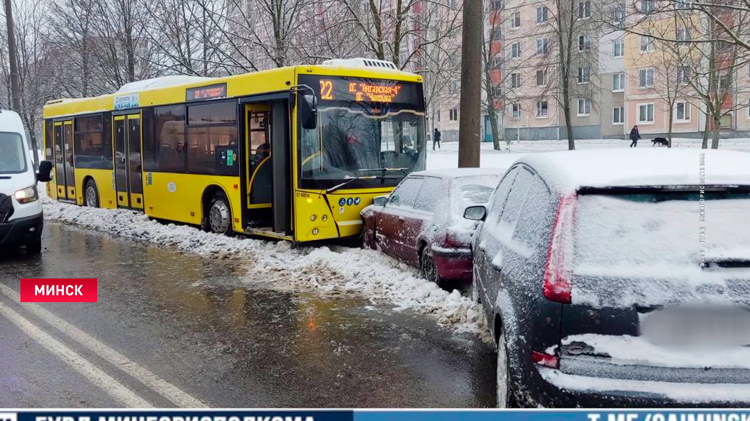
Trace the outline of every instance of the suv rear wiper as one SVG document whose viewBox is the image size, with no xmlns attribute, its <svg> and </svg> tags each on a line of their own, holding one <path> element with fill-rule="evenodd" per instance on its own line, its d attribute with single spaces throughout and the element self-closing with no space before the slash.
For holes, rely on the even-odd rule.
<svg viewBox="0 0 750 421">
<path fill-rule="evenodd" d="M 330 194 L 346 186 L 355 181 L 360 180 L 371 179 L 375 179 L 378 177 L 374 176 L 366 176 L 362 177 L 358 176 L 357 177 L 353 177 L 341 183 L 326 190 L 326 193 Z"/>
<path fill-rule="evenodd" d="M 729 257 L 725 258 L 714 258 L 716 259 L 706 258 L 705 260 L 703 268 L 715 267 L 728 268 L 750 268 L 750 259 L 746 258 L 736 258 Z"/>
</svg>

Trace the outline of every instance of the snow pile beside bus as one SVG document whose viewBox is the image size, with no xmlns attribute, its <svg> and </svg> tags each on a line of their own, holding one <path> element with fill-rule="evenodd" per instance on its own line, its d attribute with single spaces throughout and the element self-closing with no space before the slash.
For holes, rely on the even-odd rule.
<svg viewBox="0 0 750 421">
<path fill-rule="evenodd" d="M 435 317 L 440 324 L 459 332 L 482 333 L 486 331 L 484 318 L 478 307 L 456 291 L 449 293 L 429 282 L 416 276 L 416 271 L 375 251 L 339 247 L 331 248 L 325 247 L 292 249 L 290 243 L 228 237 L 204 232 L 190 226 L 157 223 L 141 213 L 125 210 L 109 210 L 75 206 L 54 201 L 45 196 L 42 200 L 46 219 L 91 229 L 127 239 L 152 243 L 213 258 L 239 258 L 249 265 L 253 273 L 242 281 L 277 289 L 314 292 L 322 294 L 356 294 L 377 302 L 386 302 L 395 306 L 397 310 L 410 310 Z"/>
</svg>

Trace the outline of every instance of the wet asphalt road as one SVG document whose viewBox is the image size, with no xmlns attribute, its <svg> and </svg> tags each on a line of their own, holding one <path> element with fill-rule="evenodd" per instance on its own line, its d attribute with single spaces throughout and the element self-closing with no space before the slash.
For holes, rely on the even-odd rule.
<svg viewBox="0 0 750 421">
<path fill-rule="evenodd" d="M 387 306 L 370 307 L 365 300 L 350 298 L 323 299 L 311 294 L 282 292 L 239 283 L 238 275 L 245 274 L 243 266 L 231 261 L 213 260 L 152 246 L 111 238 L 103 234 L 47 222 L 42 256 L 27 256 L 21 252 L 0 251 L 0 283 L 18 292 L 20 278 L 98 277 L 98 303 L 44 303 L 39 306 L 134 362 L 169 385 L 210 407 L 493 407 L 495 366 L 493 347 L 472 336 L 457 336 L 422 315 L 392 312 Z M 154 407 L 175 407 L 158 388 L 144 385 L 129 364 L 119 367 L 88 349 L 16 300 L 0 293 L 0 309 L 10 309 L 30 323 L 23 329 L 0 311 L 0 407 L 122 407 L 124 402 L 82 373 L 94 367 Z M 32 337 L 39 329 L 81 357 L 83 367 L 73 365 Z"/>
</svg>

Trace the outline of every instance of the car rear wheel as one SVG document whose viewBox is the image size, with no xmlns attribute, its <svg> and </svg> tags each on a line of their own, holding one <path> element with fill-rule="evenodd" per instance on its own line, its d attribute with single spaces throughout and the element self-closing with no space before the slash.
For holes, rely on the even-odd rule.
<svg viewBox="0 0 750 421">
<path fill-rule="evenodd" d="M 506 345 L 505 334 L 501 332 L 497 346 L 497 374 L 496 378 L 497 398 L 497 408 L 512 408 L 518 406 L 512 390 L 509 369 L 508 355 Z"/>
<path fill-rule="evenodd" d="M 208 212 L 204 226 L 206 230 L 214 233 L 230 235 L 232 232 L 232 218 L 231 211 L 228 200 L 224 194 L 220 192 L 215 194 L 212 198 L 209 205 Z"/>
<path fill-rule="evenodd" d="M 85 192 L 84 199 L 85 197 L 84 205 L 87 207 L 99 207 L 99 200 L 98 191 L 95 182 L 92 180 L 87 180 L 85 187 Z"/>
<path fill-rule="evenodd" d="M 429 246 L 425 246 L 422 250 L 420 257 L 420 268 L 422 277 L 427 280 L 436 283 L 440 288 L 444 287 L 444 281 L 440 277 L 438 273 L 437 268 L 432 255 L 432 252 Z"/>
</svg>

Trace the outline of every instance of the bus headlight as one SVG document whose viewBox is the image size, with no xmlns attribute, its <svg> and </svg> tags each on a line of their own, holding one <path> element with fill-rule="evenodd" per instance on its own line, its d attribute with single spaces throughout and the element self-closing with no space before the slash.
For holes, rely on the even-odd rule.
<svg viewBox="0 0 750 421">
<path fill-rule="evenodd" d="M 327 221 L 328 217 L 327 219 L 327 215 L 323 215 L 321 218 L 323 222 Z"/>
<path fill-rule="evenodd" d="M 311 215 L 310 219 L 311 221 L 315 221 L 316 219 L 316 215 L 312 214 L 314 215 Z"/>
<path fill-rule="evenodd" d="M 315 227 L 312 231 L 313 236 L 314 235 L 317 235 L 319 232 L 320 231 L 316 228 Z"/>
<path fill-rule="evenodd" d="M 33 202 L 39 199 L 38 193 L 35 185 L 19 190 L 14 193 L 14 197 L 20 204 L 24 204 Z"/>
</svg>

